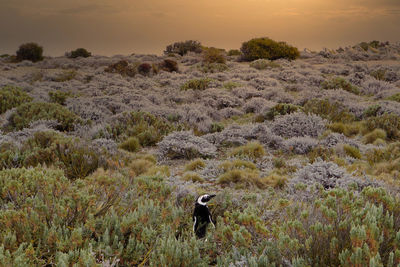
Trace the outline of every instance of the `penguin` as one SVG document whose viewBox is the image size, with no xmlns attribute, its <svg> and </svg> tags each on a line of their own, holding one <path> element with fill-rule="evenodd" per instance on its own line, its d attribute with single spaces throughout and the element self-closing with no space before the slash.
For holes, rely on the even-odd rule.
<svg viewBox="0 0 400 267">
<path fill-rule="evenodd" d="M 207 202 L 211 200 L 212 198 L 216 196 L 217 195 L 210 195 L 206 194 L 198 197 L 195 204 L 193 215 L 193 230 L 197 237 L 200 238 L 204 238 L 206 234 L 206 230 L 209 223 L 211 223 L 215 229 L 215 225 L 212 219 L 212 216 L 207 206 Z"/>
</svg>

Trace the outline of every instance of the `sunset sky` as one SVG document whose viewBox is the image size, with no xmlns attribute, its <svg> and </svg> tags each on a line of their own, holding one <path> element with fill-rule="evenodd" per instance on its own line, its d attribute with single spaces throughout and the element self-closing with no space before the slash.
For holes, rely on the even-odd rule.
<svg viewBox="0 0 400 267">
<path fill-rule="evenodd" d="M 285 41 L 302 49 L 306 47 L 317 51 L 323 47 L 334 48 L 350 45 L 363 41 L 378 40 L 396 42 L 400 41 L 400 0 L 196 0 L 22 0 L 0 0 L 0 53 L 14 53 L 21 43 L 33 41 L 43 46 L 45 55 L 57 56 L 76 48 L 83 47 L 96 54 L 109 55 L 139 53 L 161 54 L 166 45 L 176 41 L 192 39 L 201 41 L 203 45 L 219 47 L 228 49 L 239 48 L 242 42 L 252 38 L 266 36 L 279 41 Z"/>
</svg>

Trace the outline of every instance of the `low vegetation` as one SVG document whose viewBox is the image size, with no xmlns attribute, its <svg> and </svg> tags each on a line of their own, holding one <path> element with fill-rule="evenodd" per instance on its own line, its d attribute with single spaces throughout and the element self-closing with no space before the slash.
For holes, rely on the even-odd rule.
<svg viewBox="0 0 400 267">
<path fill-rule="evenodd" d="M 32 101 L 32 97 L 31 97 L 25 92 L 20 88 L 12 86 L 5 86 L 0 89 L 0 114 L 1 114 L 12 108 L 16 107 L 24 103 L 26 103 Z"/>
<path fill-rule="evenodd" d="M 291 46 L 284 42 L 278 42 L 266 37 L 261 38 L 255 38 L 243 43 L 240 50 L 241 50 L 243 59 L 247 61 L 251 61 L 255 60 L 262 59 L 274 60 L 282 58 L 293 60 L 299 57 L 299 52 L 297 48 Z"/>
<path fill-rule="evenodd" d="M 68 53 L 68 57 L 71 58 L 76 58 L 81 57 L 86 58 L 91 56 L 91 53 L 84 48 L 78 48 Z"/>
<path fill-rule="evenodd" d="M 37 62 L 43 60 L 43 48 L 36 43 L 25 43 L 20 46 L 16 53 L 16 58 L 18 61 L 27 60 L 34 62 Z"/>
</svg>

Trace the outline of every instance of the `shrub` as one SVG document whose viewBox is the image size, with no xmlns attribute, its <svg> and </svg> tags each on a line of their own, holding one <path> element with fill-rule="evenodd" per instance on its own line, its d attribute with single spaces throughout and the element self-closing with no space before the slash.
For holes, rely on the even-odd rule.
<svg viewBox="0 0 400 267">
<path fill-rule="evenodd" d="M 24 60 L 29 60 L 33 62 L 35 62 L 43 60 L 43 55 L 42 57 L 43 52 L 43 48 L 37 44 L 35 43 L 25 43 L 20 46 L 16 53 L 17 60 L 21 61 Z"/>
<path fill-rule="evenodd" d="M 378 139 L 382 139 L 385 140 L 387 136 L 385 131 L 381 129 L 376 129 L 371 132 L 365 135 L 364 138 L 364 142 L 368 144 L 373 143 Z"/>
<path fill-rule="evenodd" d="M 222 169 L 225 172 L 236 169 L 243 169 L 256 170 L 257 168 L 257 166 L 253 163 L 252 162 L 238 159 L 236 159 L 232 161 L 225 161 L 218 166 L 218 168 Z"/>
<path fill-rule="evenodd" d="M 158 143 L 159 153 L 160 156 L 172 159 L 181 158 L 189 159 L 200 158 L 207 158 L 215 156 L 217 151 L 216 147 L 203 138 L 194 136 L 191 132 L 187 131 L 183 131 L 181 132 L 174 132 L 165 137 L 162 141 Z"/>
<path fill-rule="evenodd" d="M 348 81 L 341 77 L 335 77 L 331 79 L 323 82 L 322 81 L 321 85 L 323 89 L 342 89 L 351 93 L 358 95 L 360 94 L 360 89 L 357 87 L 353 85 Z"/>
<path fill-rule="evenodd" d="M 372 117 L 368 118 L 365 122 L 365 128 L 364 133 L 370 132 L 376 129 L 381 129 L 385 131 L 388 139 L 393 140 L 400 138 L 400 118 L 398 115 L 385 113 L 384 115 L 376 117 Z"/>
<path fill-rule="evenodd" d="M 193 171 L 204 168 L 206 166 L 205 162 L 201 159 L 197 159 L 195 160 L 194 160 L 185 165 L 185 166 L 184 170 L 187 171 Z"/>
<path fill-rule="evenodd" d="M 205 73 L 216 73 L 225 71 L 229 69 L 229 68 L 226 64 L 218 63 L 204 63 L 202 64 L 197 66 L 197 69 L 202 72 Z"/>
<path fill-rule="evenodd" d="M 154 146 L 158 142 L 166 135 L 173 131 L 182 129 L 183 127 L 179 125 L 175 125 L 171 123 L 166 120 L 156 116 L 150 113 L 144 112 L 136 112 L 124 113 L 118 116 L 110 125 L 106 126 L 103 130 L 98 133 L 101 138 L 104 135 L 111 135 L 113 139 L 120 141 L 124 141 L 130 137 L 135 137 L 138 139 L 141 146 Z"/>
<path fill-rule="evenodd" d="M 134 176 L 139 176 L 146 173 L 149 170 L 153 167 L 154 167 L 155 163 L 149 160 L 145 159 L 137 159 L 133 161 L 132 161 L 129 165 L 130 170 L 136 175 Z"/>
<path fill-rule="evenodd" d="M 183 176 L 183 180 L 188 181 L 196 182 L 200 182 L 200 183 L 204 182 L 204 179 L 198 174 L 194 172 L 186 172 Z"/>
<path fill-rule="evenodd" d="M 75 78 L 77 74 L 77 71 L 75 70 L 65 70 L 60 73 L 59 73 L 57 77 L 54 78 L 54 81 L 59 82 L 64 82 L 69 81 Z"/>
<path fill-rule="evenodd" d="M 208 78 L 203 78 L 201 79 L 196 79 L 190 80 L 186 82 L 181 86 L 181 90 L 185 90 L 184 91 L 191 89 L 192 90 L 203 90 L 207 89 L 209 85 L 212 80 Z"/>
<path fill-rule="evenodd" d="M 349 145 L 345 144 L 343 147 L 344 150 L 347 155 L 356 159 L 361 159 L 362 156 L 359 149 L 356 147 Z"/>
<path fill-rule="evenodd" d="M 82 120 L 75 114 L 64 107 L 56 103 L 36 102 L 32 102 L 23 104 L 17 107 L 16 111 L 12 114 L 9 120 L 12 128 L 19 130 L 28 127 L 31 122 L 39 120 L 56 120 L 59 124 L 57 127 L 58 130 L 65 131 L 70 131 L 74 129 L 74 124 L 78 123 L 82 123 Z"/>
<path fill-rule="evenodd" d="M 381 81 L 385 80 L 385 76 L 387 71 L 386 69 L 379 68 L 381 69 L 377 69 L 371 72 L 370 73 L 371 76 L 378 80 L 383 80 Z"/>
<path fill-rule="evenodd" d="M 230 56 L 240 56 L 243 54 L 239 51 L 241 50 L 236 49 L 232 49 L 228 51 L 227 55 Z"/>
<path fill-rule="evenodd" d="M 306 136 L 304 137 L 293 137 L 284 141 L 284 144 L 287 151 L 292 152 L 296 154 L 300 154 L 302 155 L 306 154 L 316 147 L 318 145 L 318 141 L 315 139 Z"/>
<path fill-rule="evenodd" d="M 380 115 L 382 109 L 381 105 L 377 104 L 375 104 L 368 107 L 368 108 L 364 110 L 363 115 L 363 117 L 374 117 Z"/>
<path fill-rule="evenodd" d="M 138 67 L 137 69 L 140 75 L 141 74 L 145 76 L 149 75 L 152 69 L 152 66 L 148 63 L 141 63 Z"/>
<path fill-rule="evenodd" d="M 304 136 L 317 137 L 324 132 L 325 128 L 325 121 L 320 117 L 316 115 L 307 115 L 301 112 L 295 112 L 297 113 L 292 113 L 282 116 L 277 117 L 273 123 L 271 129 L 273 133 L 288 138 L 293 137 Z"/>
<path fill-rule="evenodd" d="M 208 64 L 213 63 L 217 63 L 224 64 L 226 63 L 226 59 L 225 52 L 213 47 L 209 47 L 211 48 L 206 48 L 203 52 L 203 62 Z"/>
<path fill-rule="evenodd" d="M 167 46 L 165 52 L 164 50 L 164 54 L 176 53 L 182 56 L 188 53 L 189 52 L 201 53 L 202 51 L 201 43 L 197 41 L 191 40 L 187 40 L 189 41 L 180 42 L 176 42 L 172 44 Z"/>
<path fill-rule="evenodd" d="M 277 115 L 284 115 L 296 112 L 299 108 L 299 106 L 291 104 L 279 103 L 270 109 L 265 115 L 265 119 L 269 120 L 273 120 Z"/>
<path fill-rule="evenodd" d="M 337 102 L 332 103 L 327 99 L 312 99 L 307 101 L 303 108 L 304 112 L 308 114 L 312 113 L 317 115 L 325 119 L 335 122 L 342 122 L 346 123 L 351 122 L 355 120 L 355 116 L 348 111 L 344 106 Z"/>
<path fill-rule="evenodd" d="M 237 82 L 229 81 L 223 84 L 223 88 L 228 89 L 226 90 L 231 90 L 240 86 L 241 86 L 241 84 Z"/>
<path fill-rule="evenodd" d="M 130 152 L 136 152 L 140 150 L 141 146 L 139 141 L 138 138 L 134 137 L 130 137 L 122 143 L 120 144 L 120 148 L 121 148 Z"/>
<path fill-rule="evenodd" d="M 247 61 L 251 61 L 259 59 L 266 59 L 273 60 L 277 59 L 284 58 L 291 60 L 297 59 L 300 55 L 298 49 L 283 42 L 277 42 L 269 38 L 255 38 L 243 43 L 241 49 L 240 49 L 243 55 L 243 59 Z"/>
<path fill-rule="evenodd" d="M 137 67 L 138 66 L 129 64 L 128 61 L 124 60 L 122 60 L 118 62 L 110 65 L 106 68 L 105 67 L 105 72 L 114 73 L 118 73 L 123 76 L 125 76 L 134 77 L 137 73 Z"/>
<path fill-rule="evenodd" d="M 263 59 L 259 59 L 254 61 L 253 60 L 250 64 L 250 67 L 260 70 L 271 69 L 278 68 L 282 68 L 280 67 L 282 66 L 277 63 L 269 60 Z"/>
<path fill-rule="evenodd" d="M 32 101 L 32 98 L 18 87 L 9 86 L 5 86 L 0 89 L 0 114 L 1 114 L 10 109 L 18 106 L 24 103 Z"/>
<path fill-rule="evenodd" d="M 91 53 L 84 48 L 78 48 L 75 50 L 71 51 L 68 55 L 69 58 L 76 58 L 81 57 L 86 58 L 91 56 Z"/>
<path fill-rule="evenodd" d="M 395 94 L 387 98 L 388 100 L 397 101 L 395 102 L 400 102 L 400 93 L 396 93 L 398 94 Z"/>
<path fill-rule="evenodd" d="M 161 69 L 168 72 L 177 72 L 179 71 L 178 64 L 176 61 L 170 59 L 166 59 L 162 61 L 160 65 Z"/>
<path fill-rule="evenodd" d="M 57 90 L 58 91 L 50 91 L 48 94 L 51 102 L 57 103 L 61 105 L 65 105 L 66 103 L 66 99 L 71 95 L 70 93 Z"/>
<path fill-rule="evenodd" d="M 236 148 L 232 150 L 229 154 L 230 156 L 248 158 L 254 160 L 258 159 L 264 156 L 265 155 L 265 151 L 263 146 L 258 142 L 250 142 L 245 145 Z"/>
</svg>

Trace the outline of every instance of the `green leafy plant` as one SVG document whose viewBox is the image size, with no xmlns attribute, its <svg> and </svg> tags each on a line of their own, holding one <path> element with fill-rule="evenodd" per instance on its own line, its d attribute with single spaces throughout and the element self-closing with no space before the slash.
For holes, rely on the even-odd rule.
<svg viewBox="0 0 400 267">
<path fill-rule="evenodd" d="M 240 49 L 243 55 L 243 59 L 247 61 L 251 61 L 259 59 L 265 59 L 274 60 L 282 58 L 287 58 L 285 59 L 293 60 L 299 57 L 299 52 L 297 48 L 291 46 L 284 42 L 278 42 L 266 37 L 261 38 L 255 38 L 243 43 Z"/>
<path fill-rule="evenodd" d="M 188 41 L 180 42 L 176 42 L 172 44 L 167 46 L 165 52 L 164 50 L 164 54 L 169 54 L 174 53 L 178 54 L 182 56 L 188 53 L 188 52 L 201 53 L 202 51 L 201 43 L 197 41 L 191 40 L 186 40 Z"/>
<path fill-rule="evenodd" d="M 323 82 L 321 85 L 323 89 L 342 89 L 351 93 L 358 95 L 360 94 L 360 89 L 341 77 L 335 77 Z"/>
<path fill-rule="evenodd" d="M 203 50 L 203 62 L 208 64 L 213 63 L 217 63 L 224 64 L 226 63 L 226 59 L 225 52 L 222 50 L 217 48 L 211 47 Z"/>
<path fill-rule="evenodd" d="M 181 90 L 185 91 L 190 89 L 193 90 L 203 90 L 207 89 L 212 80 L 213 79 L 207 78 L 204 78 L 200 79 L 196 79 L 190 80 L 186 82 L 181 86 Z"/>
<path fill-rule="evenodd" d="M 84 48 L 78 48 L 74 50 L 69 53 L 68 52 L 68 57 L 71 58 L 76 58 L 81 57 L 86 58 L 91 56 L 91 53 Z"/>
<path fill-rule="evenodd" d="M 10 109 L 18 106 L 24 103 L 26 103 L 32 101 L 32 97 L 31 97 L 19 87 L 7 86 L 5 86 L 0 89 L 0 114 L 1 114 Z"/>
<path fill-rule="evenodd" d="M 60 104 L 61 105 L 65 105 L 66 103 L 67 98 L 71 96 L 71 94 L 67 92 L 56 90 L 58 91 L 50 91 L 48 94 L 51 102 Z"/>
<path fill-rule="evenodd" d="M 29 60 L 33 62 L 37 62 L 43 60 L 43 48 L 37 44 L 35 43 L 25 43 L 20 46 L 16 53 L 16 59 L 20 61 L 25 60 Z"/>
</svg>

